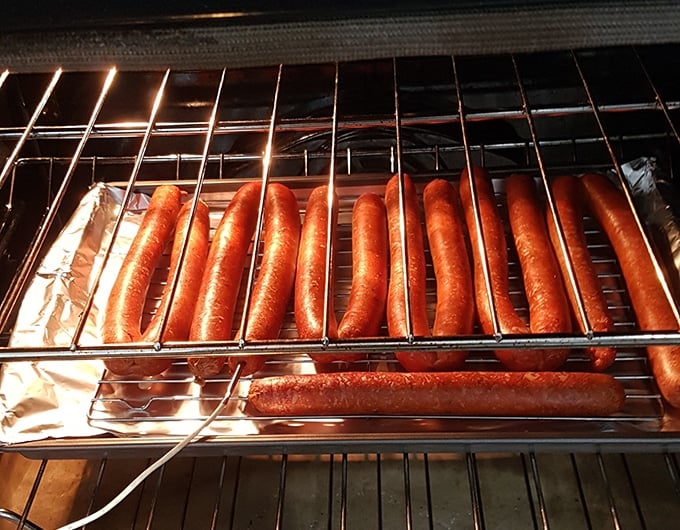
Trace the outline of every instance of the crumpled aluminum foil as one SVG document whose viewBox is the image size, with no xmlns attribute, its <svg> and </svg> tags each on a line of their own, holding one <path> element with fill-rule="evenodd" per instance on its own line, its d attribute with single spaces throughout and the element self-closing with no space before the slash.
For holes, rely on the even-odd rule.
<svg viewBox="0 0 680 530">
<path fill-rule="evenodd" d="M 118 421 L 131 411 L 119 411 L 114 404 L 109 409 L 107 400 L 130 392 L 131 383 L 120 387 L 110 382 L 100 384 L 105 370 L 103 362 L 96 360 L 69 361 L 11 362 L 0 366 L 0 444 L 14 444 L 42 439 L 97 436 L 106 433 L 126 435 L 185 435 L 193 431 L 207 414 L 197 399 L 184 399 L 169 421 Z M 70 346 L 77 325 L 104 259 L 124 195 L 122 190 L 97 183 L 87 193 L 41 263 L 22 302 L 10 342 L 11 347 Z M 150 198 L 143 194 L 133 194 L 109 257 L 103 270 L 83 332 L 78 342 L 81 346 L 101 344 L 104 308 L 121 264 L 137 232 Z M 250 421 L 214 422 L 203 434 L 251 434 L 258 431 Z M 195 383 L 189 383 L 189 393 L 199 395 L 202 389 Z M 224 413 L 231 416 L 242 416 L 241 411 L 232 406 Z M 239 394 L 246 393 L 248 382 L 243 380 L 239 385 Z M 91 410 L 94 395 L 104 398 Z M 143 394 L 146 390 L 140 387 L 136 392 Z M 218 220 L 222 211 L 214 211 Z"/>
<path fill-rule="evenodd" d="M 87 193 L 38 268 L 21 305 L 10 342 L 12 347 L 40 347 L 48 345 L 66 346 L 71 344 L 77 322 L 84 310 L 88 293 L 92 290 L 96 272 L 101 268 L 105 252 L 111 240 L 113 228 L 123 197 L 121 190 L 96 183 Z M 88 425 L 86 412 L 104 368 L 100 360 L 68 361 L 16 362 L 3 364 L 0 371 L 0 442 L 9 444 L 51 437 L 90 436 L 105 432 Z M 148 202 L 146 195 L 138 194 L 131 199 L 130 210 L 126 215 L 107 267 L 116 267 L 125 251 L 122 246 L 129 245 Z M 100 343 L 98 318 L 113 280 L 103 273 L 99 290 L 87 319 L 80 342 L 84 344 Z"/>
<path fill-rule="evenodd" d="M 637 210 L 644 220 L 651 235 L 654 244 L 663 262 L 669 265 L 669 270 L 680 271 L 680 222 L 673 210 L 671 204 L 678 199 L 673 197 L 674 190 L 668 181 L 662 169 L 657 164 L 655 158 L 642 157 L 621 166 L 622 172 L 631 189 L 631 194 Z M 676 298 L 680 297 L 680 274 L 669 274 L 667 279 Z"/>
</svg>

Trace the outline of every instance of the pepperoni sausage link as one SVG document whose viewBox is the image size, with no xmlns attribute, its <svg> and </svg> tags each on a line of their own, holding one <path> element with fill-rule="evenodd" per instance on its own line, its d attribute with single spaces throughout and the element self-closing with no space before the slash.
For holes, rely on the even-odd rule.
<svg viewBox="0 0 680 530">
<path fill-rule="evenodd" d="M 549 333 L 569 333 L 572 329 L 570 307 L 562 280 L 560 269 L 549 239 L 544 213 L 539 201 L 533 179 L 527 175 L 515 174 L 509 177 L 506 188 L 509 220 L 522 271 L 525 290 L 529 306 L 531 332 L 536 334 Z M 538 351 L 543 358 L 536 358 L 534 362 L 527 364 L 529 356 L 523 355 L 519 362 L 518 369 L 552 369 L 562 366 L 569 354 L 568 349 Z"/>
<path fill-rule="evenodd" d="M 373 193 L 364 193 L 355 202 L 352 214 L 352 280 L 347 308 L 338 328 L 338 337 L 344 339 L 378 336 L 385 314 L 388 285 L 388 247 L 387 220 L 384 202 L 381 197 Z M 363 354 L 347 354 L 342 356 L 342 360 L 351 361 L 361 359 Z"/>
<path fill-rule="evenodd" d="M 345 372 L 308 375 L 289 375 L 253 380 L 249 388 L 248 403 L 260 414 L 284 416 L 325 415 L 419 415 L 530 416 L 608 416 L 621 410 L 626 402 L 622 385 L 606 374 L 590 373 L 542 372 L 462 372 L 426 373 L 370 372 Z"/>
<path fill-rule="evenodd" d="M 208 248 L 209 214 L 207 205 L 202 201 L 198 202 L 195 217 L 190 229 L 184 262 L 179 262 L 183 242 L 189 230 L 190 203 L 185 204 L 177 217 L 182 192 L 173 186 L 161 186 L 155 192 L 139 230 L 124 261 L 109 299 L 105 320 L 104 343 L 168 341 L 187 340 L 189 333 L 189 328 Z M 177 225 L 172 251 L 167 283 L 159 306 L 152 320 L 142 335 L 140 328 L 142 312 L 151 277 L 175 226 L 175 220 Z M 107 368 L 116 374 L 137 377 L 157 375 L 169 367 L 172 360 L 153 357 L 146 359 L 110 359 L 105 362 Z M 161 318 L 170 302 L 170 287 L 179 273 L 171 309 L 168 313 L 164 334 L 160 337 Z"/>
<path fill-rule="evenodd" d="M 264 250 L 259 272 L 252 291 L 246 329 L 246 341 L 276 339 L 279 335 L 288 303 L 294 287 L 296 270 L 296 264 L 300 235 L 300 219 L 299 208 L 296 197 L 288 187 L 279 183 L 272 183 L 267 186 L 264 211 Z M 244 363 L 242 375 L 255 374 L 264 364 L 266 358 L 262 355 L 231 357 L 227 361 L 232 372 L 238 364 Z"/>
<path fill-rule="evenodd" d="M 399 179 L 397 174 L 388 181 L 385 192 L 385 201 L 387 213 L 390 250 L 390 275 L 387 302 L 387 326 L 390 337 L 407 337 L 407 311 L 411 316 L 411 331 L 414 336 L 426 337 L 430 335 L 428 317 L 426 307 L 426 276 L 423 233 L 416 190 L 409 176 L 403 174 L 403 187 L 405 209 L 404 213 L 406 240 L 408 281 L 410 293 L 410 308 L 406 307 L 405 299 L 404 270 L 400 229 L 400 208 Z M 432 354 L 416 352 L 397 352 L 396 357 L 406 370 L 421 370 L 422 362 L 419 358 L 425 355 L 430 363 Z"/>
<path fill-rule="evenodd" d="M 472 246 L 474 265 L 475 298 L 481 327 L 485 334 L 493 334 L 493 312 L 495 307 L 501 334 L 526 334 L 532 332 L 516 312 L 509 294 L 509 276 L 507 246 L 502 221 L 496 203 L 490 179 L 485 169 L 476 166 L 473 171 L 473 176 L 481 222 L 485 252 L 487 257 L 494 307 L 489 305 L 483 269 L 483 256 L 479 248 L 478 242 L 480 237 L 477 232 L 468 172 L 464 170 L 460 183 L 460 192 L 469 232 L 473 240 Z M 506 367 L 512 370 L 553 370 L 558 368 L 566 358 L 565 352 L 545 352 L 538 350 L 496 350 L 496 355 Z M 530 303 L 534 294 L 527 293 Z"/>
<path fill-rule="evenodd" d="M 252 182 L 241 186 L 228 205 L 214 234 L 201 284 L 195 309 L 189 338 L 193 341 L 211 341 L 228 340 L 232 338 L 232 327 L 234 314 L 248 251 L 256 226 L 261 187 L 260 182 Z M 188 362 L 192 372 L 199 380 L 216 375 L 223 369 L 226 357 L 189 357 Z"/>
<path fill-rule="evenodd" d="M 586 200 L 590 210 L 606 234 L 612 245 L 620 265 L 640 329 L 647 331 L 666 331 L 678 329 L 678 323 L 657 276 L 654 265 L 646 250 L 644 240 L 638 229 L 634 215 L 623 193 L 612 184 L 605 176 L 598 174 L 587 174 L 582 177 L 581 181 L 586 191 Z M 674 407 L 680 407 L 680 345 L 647 346 L 647 352 L 652 370 L 663 397 Z"/>
<path fill-rule="evenodd" d="M 449 182 L 441 179 L 435 179 L 426 186 L 423 193 L 426 227 L 437 287 L 437 301 L 433 331 L 433 336 L 446 336 L 467 335 L 473 332 L 475 314 L 472 273 L 466 243 L 465 229 L 460 202 L 457 192 Z M 421 356 L 422 370 L 452 370 L 462 366 L 467 356 L 467 352 L 455 351 L 451 352 L 438 352 Z"/>
<path fill-rule="evenodd" d="M 608 332 L 615 328 L 587 246 L 583 222 L 585 206 L 584 201 L 584 191 L 578 178 L 571 176 L 561 176 L 551 181 L 551 187 L 557 212 L 573 271 L 587 318 L 591 329 L 596 332 Z M 615 361 L 616 349 L 609 347 L 593 347 L 586 350 L 590 358 L 594 369 L 600 371 L 607 369 Z M 568 276 L 567 260 L 561 251 L 556 227 L 550 212 L 548 212 L 548 227 L 553 246 L 566 284 Z M 575 294 L 571 289 L 567 289 L 573 312 L 576 313 L 578 305 Z M 584 333 L 588 330 L 582 329 Z"/>
<path fill-rule="evenodd" d="M 324 334 L 323 314 L 325 298 L 325 285 L 328 219 L 328 199 L 329 187 L 324 185 L 314 189 L 309 196 L 302 226 L 296 271 L 295 290 L 295 320 L 299 338 L 304 339 L 321 339 Z M 333 297 L 331 293 L 328 311 L 328 338 L 337 338 L 337 323 L 334 310 Z M 334 264 L 335 258 L 332 254 L 328 266 L 330 267 L 329 290 L 333 289 Z M 333 200 L 331 226 L 337 225 L 337 196 Z M 321 355 L 311 355 L 315 361 L 324 362 L 331 360 L 329 356 Z M 332 251 L 336 248 L 335 240 L 331 243 Z"/>
</svg>

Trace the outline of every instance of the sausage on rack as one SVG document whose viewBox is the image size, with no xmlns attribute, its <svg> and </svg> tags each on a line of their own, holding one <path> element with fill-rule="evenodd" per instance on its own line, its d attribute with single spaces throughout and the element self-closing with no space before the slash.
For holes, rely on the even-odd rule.
<svg viewBox="0 0 680 530">
<path fill-rule="evenodd" d="M 581 181 L 586 191 L 585 197 L 590 210 L 606 234 L 612 245 L 620 266 L 640 329 L 646 331 L 678 331 L 678 324 L 671 305 L 666 297 L 655 268 L 625 195 L 604 176 L 600 174 L 587 174 L 582 177 Z M 652 371 L 663 397 L 674 407 L 680 407 L 680 345 L 662 345 L 646 347 Z"/>
<path fill-rule="evenodd" d="M 381 198 L 371 193 L 365 193 L 358 198 L 354 205 L 352 217 L 352 282 L 347 309 L 339 325 L 335 316 L 332 293 L 328 311 L 328 337 L 344 339 L 376 336 L 383 321 L 387 288 L 387 233 L 385 208 Z M 328 217 L 328 186 L 320 186 L 312 191 L 308 201 L 302 228 L 295 284 L 295 318 L 299 337 L 304 339 L 321 338 L 323 334 L 323 311 L 325 291 L 326 252 Z M 317 363 L 328 363 L 336 361 L 353 362 L 365 357 L 360 353 L 345 353 L 341 354 L 310 354 Z M 334 256 L 331 256 L 329 289 L 333 289 Z M 337 195 L 334 202 L 332 224 L 337 224 Z"/>
<path fill-rule="evenodd" d="M 551 184 L 554 201 L 572 269 L 590 328 L 596 332 L 608 332 L 615 328 L 587 245 L 583 221 L 585 211 L 584 196 L 585 192 L 578 177 L 566 175 L 554 179 Z M 594 369 L 600 371 L 607 369 L 615 361 L 616 349 L 611 347 L 593 347 L 586 350 L 590 358 Z M 548 227 L 553 246 L 561 268 L 565 284 L 568 284 L 568 270 L 566 256 L 562 253 L 556 226 L 550 212 L 548 212 Z M 572 289 L 568 288 L 567 292 L 574 314 L 578 306 L 576 296 Z M 581 326 L 584 333 L 588 331 Z"/>
<path fill-rule="evenodd" d="M 325 292 L 328 219 L 328 186 L 324 185 L 314 189 L 309 196 L 302 225 L 297 263 L 294 298 L 295 302 L 295 319 L 298 335 L 302 339 L 321 339 L 325 333 L 323 318 L 324 314 Z M 331 254 L 328 266 L 330 274 L 328 287 L 331 292 L 327 314 L 328 326 L 327 334 L 329 338 L 337 338 L 337 321 L 335 316 L 333 300 L 333 285 L 336 242 L 335 230 L 332 230 Z M 337 223 L 338 207 L 338 197 L 333 197 L 331 223 L 334 228 Z M 330 356 L 313 354 L 312 358 L 318 362 L 327 362 L 331 360 Z"/>
<path fill-rule="evenodd" d="M 378 336 L 385 314 L 388 284 L 388 243 L 386 211 L 383 199 L 376 194 L 367 192 L 358 197 L 354 205 L 352 215 L 352 280 L 347 308 L 338 327 L 338 337 L 344 339 Z M 345 354 L 342 359 L 353 360 L 363 357 L 361 354 Z"/>
<path fill-rule="evenodd" d="M 451 336 L 468 335 L 473 332 L 475 313 L 472 275 L 466 242 L 465 227 L 458 193 L 450 183 L 442 179 L 437 179 L 430 182 L 423 191 L 426 230 L 433 264 L 436 283 L 437 297 L 434 322 L 432 330 L 433 336 Z M 422 362 L 422 370 L 451 370 L 461 367 L 468 355 L 463 350 L 422 354 L 413 357 L 413 362 Z"/>
<path fill-rule="evenodd" d="M 250 182 L 240 187 L 225 210 L 213 237 L 194 312 L 189 339 L 193 341 L 212 341 L 229 340 L 233 337 L 232 332 L 233 319 L 246 260 L 258 217 L 257 213 L 261 191 L 261 182 Z M 226 357 L 189 357 L 188 362 L 192 373 L 200 379 L 217 375 L 223 368 Z"/>
<path fill-rule="evenodd" d="M 191 203 L 187 202 L 180 210 L 181 192 L 176 186 L 159 186 L 153 195 L 136 236 L 124 260 L 109 297 L 105 316 L 103 341 L 108 344 L 135 342 L 161 342 L 186 340 L 189 335 L 189 329 L 208 249 L 209 227 L 209 209 L 203 201 L 198 201 L 194 218 L 189 229 Z M 140 330 L 143 308 L 151 279 L 174 229 L 175 233 L 167 282 L 158 309 L 144 332 Z M 106 367 L 115 374 L 136 377 L 154 376 L 164 371 L 171 365 L 171 360 L 153 356 L 148 358 L 118 359 L 105 360 Z M 171 286 L 178 274 L 175 292 L 165 325 L 163 336 L 159 337 L 163 316 L 170 301 Z M 184 259 L 180 264 L 180 253 L 188 231 L 188 241 Z"/>
<path fill-rule="evenodd" d="M 537 372 L 471 372 L 408 373 L 390 372 L 352 372 L 278 376 L 253 380 L 249 388 L 248 403 L 260 414 L 283 416 L 326 415 L 364 415 L 369 414 L 400 415 L 531 416 L 607 416 L 622 410 L 626 398 L 621 384 L 609 375 L 597 373 Z"/>
<path fill-rule="evenodd" d="M 285 185 L 278 183 L 272 183 L 267 186 L 265 201 L 263 230 L 264 236 L 264 247 L 260 269 L 252 290 L 246 324 L 245 341 L 276 339 L 279 335 L 295 282 L 296 264 L 300 235 L 300 216 L 297 200 L 293 192 Z M 257 372 L 265 363 L 265 355 L 231 356 L 228 361 L 229 367 L 233 372 L 238 364 L 243 363 L 242 375 L 248 375 Z"/>
<path fill-rule="evenodd" d="M 416 337 L 428 337 L 430 333 L 426 303 L 426 275 L 423 233 L 416 189 L 408 174 L 403 174 L 403 188 L 404 210 L 403 214 L 407 260 L 407 272 L 410 301 L 410 307 L 406 307 L 400 218 L 401 214 L 399 176 L 395 175 L 387 182 L 385 193 L 385 201 L 387 214 L 390 251 L 390 271 L 386 315 L 389 336 L 403 338 L 408 336 L 407 323 L 407 311 L 411 317 L 411 334 Z M 402 352 L 395 353 L 398 360 L 406 370 L 422 370 L 423 363 L 432 364 L 437 358 L 438 352 Z"/>
<path fill-rule="evenodd" d="M 493 316 L 495 309 L 501 334 L 520 334 L 568 331 L 570 323 L 568 302 L 563 290 L 560 297 L 554 298 L 549 291 L 561 288 L 561 277 L 554 256 L 545 257 L 545 249 L 552 253 L 543 214 L 536 200 L 535 189 L 529 188 L 524 177 L 510 178 L 508 184 L 508 206 L 513 234 L 520 240 L 516 243 L 526 286 L 527 297 L 532 315 L 530 326 L 526 325 L 514 308 L 509 292 L 508 259 L 507 244 L 491 181 L 486 170 L 475 166 L 472 177 L 474 182 L 486 256 L 492 293 L 493 307 L 490 306 L 483 271 L 484 256 L 479 244 L 469 177 L 466 169 L 463 173 L 460 184 L 460 192 L 469 232 L 472 239 L 476 304 L 482 330 L 488 334 L 494 333 Z M 568 355 L 568 350 L 524 350 L 500 349 L 495 352 L 499 360 L 510 370 L 538 371 L 555 370 L 564 363 Z M 535 310 L 539 306 L 546 314 L 537 315 Z M 534 254 L 543 256 L 542 261 L 536 260 Z"/>
</svg>

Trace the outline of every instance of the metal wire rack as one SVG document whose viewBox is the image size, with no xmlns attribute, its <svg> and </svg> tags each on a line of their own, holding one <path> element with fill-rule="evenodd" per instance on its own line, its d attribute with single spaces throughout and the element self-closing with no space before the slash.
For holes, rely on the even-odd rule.
<svg viewBox="0 0 680 530">
<path fill-rule="evenodd" d="M 90 347 L 77 343 L 57 347 L 13 348 L 7 345 L 18 305 L 41 257 L 89 185 L 99 181 L 137 191 L 170 181 L 214 197 L 214 213 L 225 205 L 217 196 L 245 181 L 260 178 L 289 182 L 303 200 L 312 185 L 328 181 L 332 159 L 345 215 L 357 188 L 383 186 L 388 174 L 406 170 L 421 184 L 437 175 L 457 180 L 460 169 L 471 163 L 486 165 L 497 179 L 499 204 L 503 205 L 502 178 L 512 171 L 527 171 L 541 182 L 559 174 L 614 169 L 639 156 L 655 156 L 671 176 L 680 155 L 680 87 L 670 71 L 678 72 L 678 48 L 670 46 L 487 57 L 441 57 L 212 72 L 54 72 L 47 75 L 0 73 L 0 98 L 19 101 L 0 117 L 0 149 L 6 161 L 0 174 L 0 197 L 4 205 L 0 243 L 3 272 L 0 285 L 1 360 L 77 359 L 149 354 L 154 345 Z M 617 326 L 616 333 L 591 340 L 581 336 L 550 337 L 548 343 L 579 348 L 593 342 L 620 347 L 612 373 L 626 386 L 627 408 L 616 418 L 391 418 L 355 418 L 343 433 L 318 430 L 324 418 L 287 419 L 261 418 L 258 438 L 219 436 L 197 442 L 182 457 L 164 466 L 121 508 L 91 527 L 278 528 L 669 528 L 680 516 L 677 417 L 660 399 L 640 345 L 680 342 L 678 333 L 638 333 L 617 265 L 597 228 L 589 224 L 588 237 Z M 172 441 L 167 435 L 42 441 L 9 448 L 43 460 L 24 461 L 20 455 L 0 455 L 0 468 L 13 456 L 24 464 L 23 479 L 1 490 L 0 527 L 49 528 L 94 511 Z M 178 358 L 169 378 L 156 382 L 184 389 L 167 393 L 168 399 L 122 400 L 107 393 L 108 379 L 103 379 L 89 409 L 90 421 L 111 423 L 175 421 L 166 404 L 189 399 L 210 408 L 229 379 L 217 378 L 199 394 L 180 358 L 189 354 L 274 354 L 267 368 L 271 373 L 308 362 L 303 353 L 327 351 L 320 345 L 297 341 L 290 313 L 281 340 L 271 344 L 163 344 L 159 354 Z M 478 334 L 467 339 L 416 340 L 416 349 L 442 346 L 471 348 L 471 366 L 494 366 L 495 339 Z M 382 339 L 354 344 L 370 353 L 366 368 L 384 367 L 404 341 Z M 340 215 L 339 269 L 347 268 L 349 243 L 347 219 Z M 535 347 L 545 340 L 535 337 L 505 337 L 508 347 Z M 524 302 L 515 258 L 510 264 L 518 307 Z M 340 273 L 336 288 L 338 310 L 347 286 Z M 248 380 L 243 380 L 234 402 L 241 408 Z M 585 358 L 574 352 L 568 367 L 580 366 Z M 263 171 L 263 151 L 271 153 L 271 165 Z M 226 415 L 220 422 L 254 421 Z M 139 389 L 138 381 L 117 383 Z M 429 301 L 434 292 L 430 267 Z"/>
<path fill-rule="evenodd" d="M 154 527 L 208 528 L 474 528 L 663 528 L 679 514 L 677 454 L 670 453 L 633 454 L 571 453 L 528 453 L 475 454 L 397 453 L 356 455 L 346 453 L 309 457 L 290 455 L 267 457 L 222 456 L 178 459 L 168 464 L 149 479 L 124 506 L 91 528 Z M 74 506 L 69 505 L 57 515 L 44 514 L 44 493 L 64 468 L 58 461 L 33 461 L 29 471 L 35 486 L 12 510 L 2 510 L 0 518 L 16 523 L 30 520 L 57 523 L 67 517 L 73 519 L 98 507 L 147 463 L 140 459 L 67 461 L 67 473 L 81 476 Z M 38 528 L 37 523 L 28 523 L 25 528 Z"/>
<path fill-rule="evenodd" d="M 216 72 L 132 72 L 74 73 L 58 70 L 50 75 L 3 74 L 2 87 L 8 93 L 33 94 L 34 106 L 26 105 L 24 124 L 0 123 L 0 138 L 9 149 L 0 177 L 8 212 L 15 212 L 24 187 L 39 181 L 46 192 L 34 204 L 46 213 L 31 226 L 35 241 L 17 260 L 0 307 L 0 323 L 6 335 L 11 331 L 13 318 L 40 257 L 83 189 L 97 180 L 124 187 L 127 194 L 169 181 L 204 195 L 253 179 L 286 181 L 296 190 L 304 208 L 305 195 L 314 184 L 330 182 L 337 186 L 344 206 L 339 226 L 341 264 L 348 259 L 349 232 L 346 215 L 357 190 L 384 185 L 388 174 L 409 172 L 421 184 L 436 175 L 456 179 L 460 169 L 477 163 L 489 167 L 499 183 L 499 203 L 503 205 L 502 178 L 514 170 L 528 171 L 542 184 L 550 207 L 550 178 L 561 173 L 611 169 L 621 178 L 621 164 L 636 156 L 653 153 L 672 172 L 680 143 L 674 122 L 680 101 L 673 82 L 667 83 L 650 50 L 629 48 L 592 53 L 587 51 L 492 57 L 436 57 L 321 65 L 289 66 Z M 625 383 L 629 400 L 624 419 L 668 429 L 667 415 L 638 347 L 660 343 L 678 343 L 678 332 L 642 332 L 637 329 L 618 270 L 598 231 L 589 231 L 597 257 L 610 304 L 616 315 L 617 331 L 610 334 L 550 336 L 475 336 L 458 338 L 407 338 L 343 341 L 297 341 L 290 314 L 280 341 L 253 343 L 124 345 L 88 346 L 79 343 L 86 310 L 68 345 L 31 348 L 1 347 L 1 360 L 72 359 L 157 355 L 180 358 L 188 354 L 231 355 L 268 354 L 275 370 L 305 353 L 362 349 L 369 353 L 371 367 L 399 349 L 464 348 L 472 351 L 471 365 L 492 366 L 491 348 L 617 345 L 620 354 L 612 373 Z M 123 421 L 128 413 L 137 421 L 152 421 L 154 414 L 144 417 L 155 398 L 142 407 L 130 406 L 121 419 L 108 415 L 111 398 L 101 389 L 89 410 L 91 420 Z M 603 60 L 630 67 L 625 74 L 632 87 L 623 98 L 600 69 Z M 181 362 L 177 364 L 178 384 L 188 384 Z M 513 294 L 521 308 L 523 293 L 518 281 Z M 584 360 L 576 353 L 569 363 L 577 367 Z M 245 287 L 252 283 L 256 267 L 251 266 Z M 512 277 L 519 278 L 517 264 L 513 262 Z M 338 289 L 338 307 L 342 307 L 342 288 Z"/>
</svg>

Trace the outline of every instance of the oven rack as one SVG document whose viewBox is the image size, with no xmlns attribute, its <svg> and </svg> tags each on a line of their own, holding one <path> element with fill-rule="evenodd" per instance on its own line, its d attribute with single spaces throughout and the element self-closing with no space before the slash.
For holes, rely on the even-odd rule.
<svg viewBox="0 0 680 530">
<path fill-rule="evenodd" d="M 622 181 L 621 164 L 653 147 L 662 152 L 662 161 L 672 172 L 680 142 L 675 124 L 680 99 L 674 94 L 667 99 L 647 69 L 654 57 L 648 49 L 629 48 L 612 51 L 616 60 L 632 59 L 641 80 L 640 102 L 600 102 L 598 71 L 588 51 L 551 54 L 572 69 L 561 104 L 543 104 L 539 92 L 546 80 L 537 75 L 544 62 L 531 55 L 509 55 L 488 59 L 490 65 L 504 65 L 490 79 L 478 73 L 480 58 L 457 57 L 421 59 L 427 65 L 447 65 L 429 87 L 413 80 L 425 70 L 409 59 L 378 61 L 376 79 L 389 103 L 363 109 L 349 98 L 349 111 L 342 105 L 348 98 L 343 75 L 349 72 L 350 85 L 362 77 L 362 64 L 288 66 L 238 71 L 232 87 L 228 69 L 207 75 L 208 96 L 199 101 L 186 99 L 181 88 L 198 82 L 194 73 L 170 71 L 145 73 L 112 71 L 93 74 L 57 71 L 43 77 L 47 87 L 27 114 L 27 126 L 0 126 L 0 139 L 9 146 L 0 178 L 0 188 L 7 197 L 7 210 L 12 210 L 16 191 L 32 178 L 46 181 L 45 215 L 35 228 L 36 244 L 28 249 L 0 306 L 0 326 L 7 335 L 18 304 L 40 256 L 74 198 L 95 181 L 121 185 L 121 176 L 130 175 L 122 184 L 126 194 L 152 189 L 158 182 L 172 182 L 202 194 L 251 180 L 288 182 L 303 199 L 313 185 L 328 181 L 342 191 L 348 207 L 348 187 L 383 186 L 391 172 L 401 176 L 408 171 L 420 185 L 437 176 L 457 180 L 461 168 L 481 164 L 490 168 L 497 183 L 501 206 L 503 177 L 515 170 L 531 173 L 550 198 L 550 177 L 565 172 L 612 169 Z M 33 348 L 0 347 L 0 360 L 86 359 L 153 354 L 179 358 L 192 354 L 211 355 L 292 354 L 359 349 L 372 353 L 439 348 L 473 350 L 473 364 L 492 348 L 584 347 L 591 345 L 616 345 L 623 349 L 621 360 L 626 361 L 628 349 L 653 344 L 678 344 L 680 332 L 638 332 L 621 284 L 608 295 L 619 299 L 613 306 L 625 313 L 615 333 L 548 336 L 482 336 L 428 339 L 414 337 L 352 341 L 302 341 L 284 333 L 281 340 L 260 343 L 148 344 L 117 346 L 83 346 L 77 331 L 70 345 Z M 653 413 L 628 416 L 661 425 L 658 433 L 675 432 L 672 414 L 662 405 L 642 355 L 633 352 L 638 372 L 618 374 L 625 381 L 643 380 Z M 74 123 L 48 124 L 61 119 L 53 102 L 82 80 L 86 88 L 99 87 L 88 99 L 95 109 Z M 307 68 L 329 82 L 320 95 L 326 106 L 320 119 L 315 116 L 317 109 L 298 111 L 298 84 L 284 75 L 304 73 Z M 111 120 L 106 104 L 111 96 L 116 111 L 123 103 L 115 89 L 114 81 L 121 78 L 127 92 L 142 87 L 148 95 L 129 119 Z M 253 89 L 251 109 L 258 117 L 245 120 L 231 117 L 228 96 L 238 86 Z M 22 85 L 22 73 L 0 76 L 0 90 Z M 656 120 L 653 127 L 631 129 L 620 117 L 637 122 L 642 115 Z M 252 283 L 259 253 L 254 253 L 246 282 Z M 499 123 L 510 124 L 511 135 L 493 130 Z M 210 113 L 209 119 L 195 119 L 195 107 Z M 192 116 L 187 120 L 169 119 L 172 114 Z M 501 110 L 495 110 L 501 97 L 508 99 Z M 602 276 L 620 282 L 620 275 Z M 288 172 L 292 161 L 298 173 Z M 415 101 L 428 100 L 423 109 Z"/>
<path fill-rule="evenodd" d="M 175 459 L 150 476 L 124 505 L 91 526 L 97 528 L 174 526 L 204 528 L 250 528 L 254 524 L 264 528 L 445 528 L 454 525 L 461 528 L 664 528 L 680 514 L 677 497 L 680 485 L 677 453 L 662 451 L 648 454 L 529 452 L 440 454 L 435 452 L 368 454 L 336 453 L 314 457 L 286 454 L 270 457 L 252 457 L 236 455 Z M 33 530 L 32 520 L 48 520 L 50 511 L 45 499 L 50 483 L 64 481 L 63 474 L 83 476 L 75 503 L 51 514 L 58 525 L 95 511 L 148 464 L 148 460 L 100 458 L 88 461 L 76 460 L 65 464 L 46 460 L 30 462 L 25 471 L 29 485 L 12 508 L 0 510 L 0 519 L 26 523 L 25 528 Z"/>
<path fill-rule="evenodd" d="M 617 329 L 608 338 L 619 347 L 615 364 L 608 372 L 623 384 L 627 401 L 624 411 L 612 417 L 431 417 L 375 416 L 334 418 L 314 417 L 280 418 L 255 416 L 246 409 L 249 377 L 238 382 L 236 394 L 214 424 L 208 444 L 193 444 L 193 449 L 208 454 L 224 451 L 277 452 L 283 443 L 304 451 L 335 450 L 340 446 L 371 452 L 396 444 L 401 450 L 428 446 L 453 448 L 483 447 L 487 450 L 559 445 L 587 448 L 593 443 L 610 447 L 630 447 L 644 435 L 647 449 L 658 443 L 666 447 L 676 442 L 676 422 L 661 400 L 644 353 L 638 348 L 642 335 L 635 331 L 635 318 L 626 299 L 626 288 L 611 249 L 596 225 L 587 218 L 587 237 Z M 100 380 L 87 414 L 90 426 L 117 434 L 116 439 L 83 438 L 20 443 L 15 449 L 32 456 L 50 455 L 65 458 L 88 453 L 115 452 L 137 454 L 173 444 L 174 436 L 152 436 L 156 433 L 183 433 L 186 426 L 205 419 L 219 402 L 231 379 L 226 375 L 208 379 L 203 387 L 195 382 L 185 361 L 179 360 L 161 377 L 142 380 L 122 380 L 108 373 Z M 185 356 L 204 352 L 240 355 L 253 352 L 267 354 L 269 359 L 258 377 L 314 371 L 313 364 L 304 352 L 335 352 L 333 340 L 324 347 L 320 341 L 301 341 L 297 339 L 291 302 L 279 340 L 241 345 L 237 342 L 172 345 L 163 345 L 162 354 Z M 352 370 L 397 370 L 392 352 L 402 348 L 427 350 L 447 344 L 472 350 L 465 367 L 474 370 L 499 370 L 500 364 L 488 349 L 498 347 L 497 339 L 476 334 L 468 338 L 399 340 L 382 337 L 367 341 L 348 341 L 346 347 L 370 352 L 368 360 L 353 364 Z M 338 236 L 335 305 L 340 312 L 346 306 L 351 276 L 351 208 L 354 197 L 368 189 L 376 191 L 379 187 L 367 187 L 365 182 L 376 176 L 354 175 L 354 186 L 338 187 L 348 192 L 340 201 L 337 230 Z M 204 197 L 211 208 L 213 230 L 228 197 L 241 183 L 207 182 Z M 511 293 L 521 314 L 528 314 L 517 258 L 509 244 Z M 575 346 L 578 336 L 532 337 L 506 337 L 509 344 L 540 346 L 556 344 Z M 160 299 L 168 264 L 166 258 L 149 291 L 144 319 L 149 320 Z M 132 347 L 94 347 L 89 351 L 101 356 L 158 353 L 153 344 Z M 426 259 L 428 266 L 428 312 L 433 319 L 435 299 L 435 283 L 427 244 Z M 587 358 L 580 352 L 573 352 L 565 369 L 573 371 L 588 370 Z M 246 273 L 244 276 L 234 322 L 243 314 Z M 304 198 L 316 184 L 308 184 L 308 188 L 294 187 L 304 211 Z M 80 350 L 66 350 L 75 360 L 89 357 Z M 505 216 L 503 193 L 499 191 L 497 201 Z M 627 337 L 633 347 L 621 346 Z M 419 191 L 426 180 L 416 180 Z"/>
</svg>

